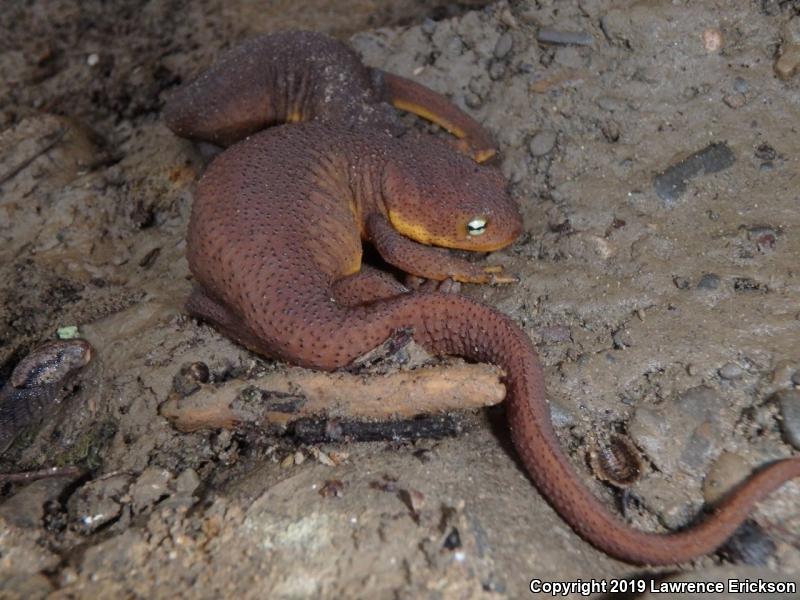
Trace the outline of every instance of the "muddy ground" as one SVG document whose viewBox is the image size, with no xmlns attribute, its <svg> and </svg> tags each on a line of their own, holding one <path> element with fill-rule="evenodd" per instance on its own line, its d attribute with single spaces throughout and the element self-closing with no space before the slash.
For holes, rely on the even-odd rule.
<svg viewBox="0 0 800 600">
<path fill-rule="evenodd" d="M 352 41 L 367 63 L 410 76 L 446 94 L 497 134 L 506 173 L 525 216 L 525 234 L 512 247 L 490 258 L 521 277 L 520 284 L 498 288 L 465 286 L 464 292 L 513 316 L 540 349 L 559 434 L 586 485 L 636 527 L 661 531 L 680 527 L 758 464 L 791 454 L 800 439 L 800 316 L 799 77 L 776 77 L 775 59 L 800 38 L 800 6 L 791 1 L 549 0 L 455 4 L 416 1 L 286 2 L 80 2 L 11 2 L 0 14 L 0 373 L 5 379 L 21 356 L 64 326 L 75 325 L 97 352 L 75 389 L 37 431 L 27 431 L 1 459 L 4 472 L 77 465 L 83 474 L 0 488 L 0 583 L 3 597 L 341 597 L 418 598 L 525 597 L 530 579 L 564 580 L 619 577 L 712 576 L 721 566 L 747 576 L 797 577 L 800 567 L 800 487 L 790 483 L 758 506 L 745 533 L 723 553 L 668 569 L 645 569 L 614 561 L 579 539 L 538 495 L 514 456 L 500 408 L 464 417 L 464 433 L 442 440 L 311 445 L 252 431 L 179 433 L 158 413 L 183 365 L 202 361 L 216 381 L 250 377 L 273 366 L 184 315 L 182 304 L 192 286 L 183 252 L 192 185 L 203 164 L 195 149 L 166 130 L 159 115 L 166 94 L 232 44 L 254 32 L 296 27 L 319 29 Z M 625 493 L 599 480 L 585 458 L 592 448 L 606 448 L 612 431 L 625 437 L 643 455 L 642 475 Z M 536 41 L 541 28 L 589 34 L 589 45 L 548 45 Z"/>
</svg>

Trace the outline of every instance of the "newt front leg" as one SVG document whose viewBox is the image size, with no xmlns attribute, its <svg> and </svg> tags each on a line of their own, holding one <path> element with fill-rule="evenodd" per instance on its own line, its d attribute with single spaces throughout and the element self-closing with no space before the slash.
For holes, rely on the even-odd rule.
<svg viewBox="0 0 800 600">
<path fill-rule="evenodd" d="M 497 265 L 485 266 L 469 262 L 451 255 L 448 251 L 420 244 L 398 233 L 383 215 L 375 213 L 367 218 L 367 230 L 370 240 L 384 260 L 407 273 L 421 277 L 442 281 L 448 279 L 468 283 L 496 284 L 517 282 L 518 278 L 512 275 L 503 275 L 503 266 Z"/>
</svg>

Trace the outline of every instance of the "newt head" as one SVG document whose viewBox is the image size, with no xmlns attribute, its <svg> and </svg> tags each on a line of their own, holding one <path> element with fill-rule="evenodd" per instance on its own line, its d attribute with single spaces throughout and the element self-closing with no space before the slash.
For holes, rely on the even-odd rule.
<svg viewBox="0 0 800 600">
<path fill-rule="evenodd" d="M 415 145 L 413 152 L 393 159 L 385 167 L 382 184 L 383 199 L 389 221 L 395 230 L 418 243 L 456 249 L 484 252 L 498 250 L 511 244 L 522 232 L 522 220 L 517 204 L 510 196 L 507 182 L 497 168 L 478 164 L 472 160 L 439 143 Z"/>
</svg>

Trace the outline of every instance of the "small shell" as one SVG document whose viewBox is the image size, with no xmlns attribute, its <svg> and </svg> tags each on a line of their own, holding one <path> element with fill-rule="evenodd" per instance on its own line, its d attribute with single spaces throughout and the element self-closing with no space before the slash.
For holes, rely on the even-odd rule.
<svg viewBox="0 0 800 600">
<path fill-rule="evenodd" d="M 623 435 L 612 435 L 607 444 L 601 447 L 599 443 L 595 442 L 588 456 L 590 465 L 596 477 L 601 480 L 622 488 L 630 487 L 640 479 L 644 469 L 644 462 L 639 451 L 628 437 Z"/>
</svg>

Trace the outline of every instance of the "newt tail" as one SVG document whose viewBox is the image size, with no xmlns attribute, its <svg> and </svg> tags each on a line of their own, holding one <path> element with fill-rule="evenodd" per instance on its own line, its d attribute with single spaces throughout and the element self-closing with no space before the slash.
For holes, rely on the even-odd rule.
<svg viewBox="0 0 800 600">
<path fill-rule="evenodd" d="M 475 361 L 495 364 L 505 371 L 504 382 L 507 388 L 506 411 L 514 445 L 536 487 L 558 514 L 585 540 L 610 555 L 627 562 L 646 565 L 664 565 L 685 562 L 713 551 L 725 542 L 744 520 L 755 504 L 790 479 L 800 476 L 800 458 L 784 459 L 771 464 L 746 481 L 703 521 L 683 531 L 666 534 L 649 533 L 635 530 L 610 512 L 583 484 L 563 452 L 552 425 L 541 366 L 534 348 L 527 335 L 507 316 L 463 296 L 419 293 L 373 304 L 366 315 L 348 313 L 342 321 L 344 329 L 374 332 L 368 344 L 353 349 L 355 353 L 367 352 L 376 340 L 384 340 L 399 323 L 413 328 L 414 339 L 431 352 L 441 355 L 456 355 Z"/>
</svg>

